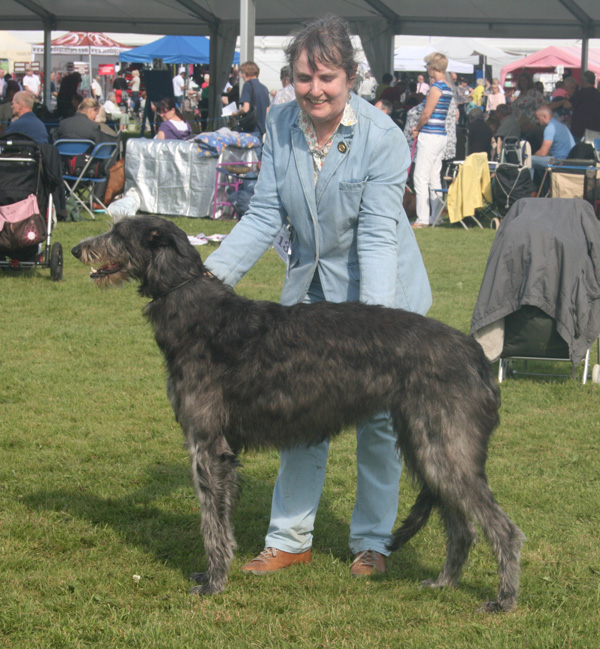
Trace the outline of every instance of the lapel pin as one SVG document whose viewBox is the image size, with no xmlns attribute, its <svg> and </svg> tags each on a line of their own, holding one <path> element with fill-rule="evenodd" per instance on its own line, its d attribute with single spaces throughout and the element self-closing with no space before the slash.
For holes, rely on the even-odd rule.
<svg viewBox="0 0 600 649">
<path fill-rule="evenodd" d="M 346 152 L 348 147 L 347 146 L 344 142 L 340 142 L 338 145 L 338 149 L 341 153 L 345 153 Z"/>
</svg>

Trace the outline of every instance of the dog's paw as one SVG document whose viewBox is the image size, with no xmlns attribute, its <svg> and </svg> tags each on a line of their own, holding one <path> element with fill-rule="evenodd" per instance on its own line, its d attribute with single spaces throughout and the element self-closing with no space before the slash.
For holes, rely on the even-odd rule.
<svg viewBox="0 0 600 649">
<path fill-rule="evenodd" d="M 441 583 L 436 579 L 426 579 L 428 580 L 423 580 L 420 584 L 421 589 L 422 588 L 437 589 L 445 588 L 445 584 Z"/>
<path fill-rule="evenodd" d="M 192 573 L 189 578 L 189 580 L 197 584 L 203 584 L 207 582 L 208 576 L 207 578 L 207 573 L 203 572 L 195 572 L 197 573 Z"/>
<path fill-rule="evenodd" d="M 210 596 L 215 595 L 223 591 L 223 589 L 212 586 L 208 582 L 203 584 L 198 585 L 190 589 L 190 594 L 201 596 Z"/>
<path fill-rule="evenodd" d="M 218 584 L 209 580 L 208 573 L 199 572 L 191 574 L 189 579 L 197 584 L 199 584 L 190 589 L 191 594 L 202 596 L 208 596 L 217 594 L 225 590 L 225 584 Z"/>
<path fill-rule="evenodd" d="M 478 612 L 485 613 L 494 613 L 507 612 L 511 611 L 515 609 L 517 604 L 515 599 L 510 599 L 501 601 L 500 600 L 490 601 L 485 602 L 478 610 Z"/>
</svg>

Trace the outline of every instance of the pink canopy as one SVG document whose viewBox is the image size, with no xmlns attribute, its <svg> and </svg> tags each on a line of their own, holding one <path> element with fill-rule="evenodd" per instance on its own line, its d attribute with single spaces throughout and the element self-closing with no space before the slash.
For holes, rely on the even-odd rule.
<svg viewBox="0 0 600 649">
<path fill-rule="evenodd" d="M 579 79 L 581 63 L 581 48 L 576 46 L 568 47 L 563 47 L 551 46 L 502 67 L 501 72 L 501 84 L 503 85 L 507 74 L 510 72 L 520 71 L 525 69 L 533 73 L 553 70 L 559 66 L 571 69 L 575 78 Z M 588 55 L 588 69 L 594 72 L 598 76 L 600 76 L 600 50 L 594 50 L 590 49 Z"/>
</svg>

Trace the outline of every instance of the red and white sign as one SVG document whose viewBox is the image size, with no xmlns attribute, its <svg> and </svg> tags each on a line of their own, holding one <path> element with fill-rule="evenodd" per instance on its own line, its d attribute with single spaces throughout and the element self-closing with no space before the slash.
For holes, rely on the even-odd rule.
<svg viewBox="0 0 600 649">
<path fill-rule="evenodd" d="M 100 64 L 98 67 L 98 74 L 101 76 L 114 76 L 115 72 L 115 68 L 114 64 Z"/>
</svg>

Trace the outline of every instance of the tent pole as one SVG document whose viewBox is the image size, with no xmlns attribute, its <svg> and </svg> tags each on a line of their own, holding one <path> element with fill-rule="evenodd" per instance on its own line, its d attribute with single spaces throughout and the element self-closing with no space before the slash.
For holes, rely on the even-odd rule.
<svg viewBox="0 0 600 649">
<path fill-rule="evenodd" d="M 255 0 L 241 0 L 240 5 L 240 64 L 254 59 L 255 20 L 256 16 Z M 240 75 L 239 83 L 240 97 L 243 86 L 243 80 Z"/>
<path fill-rule="evenodd" d="M 51 38 L 52 32 L 51 25 L 45 23 L 44 28 L 44 43 L 43 66 L 43 75 L 44 80 L 43 87 L 43 102 L 49 111 L 51 108 L 51 86 L 50 82 L 51 68 Z"/>
<path fill-rule="evenodd" d="M 583 37 L 582 41 L 581 58 L 581 73 L 587 70 L 588 65 L 589 47 L 589 34 L 586 32 Z"/>
</svg>

